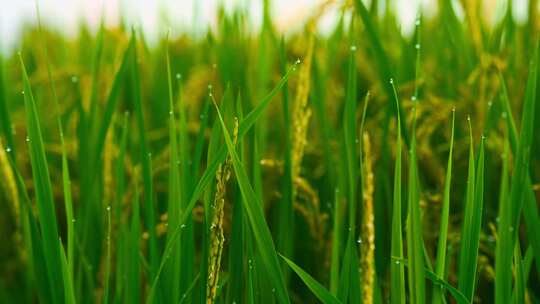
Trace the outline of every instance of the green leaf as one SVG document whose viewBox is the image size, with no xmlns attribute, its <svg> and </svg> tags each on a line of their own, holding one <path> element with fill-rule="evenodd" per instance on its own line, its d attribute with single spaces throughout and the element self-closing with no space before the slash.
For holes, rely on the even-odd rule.
<svg viewBox="0 0 540 304">
<path fill-rule="evenodd" d="M 394 174 L 394 186 L 393 199 L 391 241 L 391 255 L 403 259 L 403 248 L 402 215 L 401 194 L 402 190 L 401 183 L 402 160 L 401 119 L 398 111 L 397 118 L 397 123 L 396 156 Z M 396 304 L 404 304 L 406 299 L 405 294 L 405 287 L 404 266 L 398 263 L 392 263 L 391 268 L 391 303 Z M 399 108 L 399 101 L 395 87 L 392 85 L 394 92 L 394 98 L 397 108 Z"/>
<path fill-rule="evenodd" d="M 459 304 L 469 304 L 471 303 L 460 290 L 459 290 L 440 278 L 434 273 L 428 269 L 424 269 L 426 277 L 435 284 L 439 286 L 444 289 L 448 290 L 450 293 Z M 409 265 L 408 260 L 403 259 L 399 259 L 393 256 L 393 260 L 398 263 L 401 263 L 408 267 Z"/>
<path fill-rule="evenodd" d="M 331 303 L 337 304 L 342 302 L 337 299 L 323 286 L 318 282 L 311 276 L 301 268 L 293 262 L 282 255 L 280 255 L 296 274 L 301 278 L 304 283 L 322 303 L 327 304 L 333 304 Z"/>
<path fill-rule="evenodd" d="M 408 273 L 409 283 L 409 296 L 412 304 L 421 304 L 425 303 L 425 278 L 423 242 L 421 220 L 420 204 L 419 199 L 419 191 L 416 154 L 416 107 L 413 110 L 413 120 L 412 137 L 409 152 L 409 160 L 410 158 L 408 177 L 409 184 L 408 195 L 408 218 L 406 228 L 407 239 L 408 257 L 410 264 Z"/>
<path fill-rule="evenodd" d="M 24 93 L 24 98 L 26 113 L 26 123 L 28 130 L 29 150 L 37 204 L 42 237 L 43 239 L 43 252 L 46 264 L 49 283 L 52 290 L 52 300 L 56 303 L 64 302 L 63 287 L 63 281 L 58 279 L 63 277 L 61 254 L 61 247 L 56 219 L 55 205 L 45 151 L 42 136 L 38 114 L 27 73 L 23 61 L 22 57 L 19 53 L 20 64 L 22 69 Z"/>
<path fill-rule="evenodd" d="M 461 234 L 462 235 L 459 260 L 458 286 L 468 300 L 472 301 L 476 283 L 476 277 L 477 261 L 482 220 L 483 208 L 484 172 L 484 145 L 485 137 L 482 136 L 479 152 L 478 161 L 475 168 L 472 131 L 470 119 L 468 117 L 470 136 L 469 175 L 468 180 L 465 210 L 464 215 L 464 222 Z"/>
<path fill-rule="evenodd" d="M 8 102 L 6 94 L 6 85 L 5 81 L 4 68 L 3 57 L 4 56 L 0 55 L 0 128 L 2 128 L 2 132 L 6 140 L 7 147 L 10 147 L 13 152 L 15 152 L 15 148 L 14 144 L 13 133 L 10 115 L 8 107 Z M 0 48 L 0 53 L 2 51 Z"/>
<path fill-rule="evenodd" d="M 445 180 L 443 198 L 443 203 L 441 213 L 440 224 L 439 239 L 437 248 L 436 269 L 435 273 L 440 279 L 445 280 L 446 276 L 445 271 L 447 266 L 446 261 L 447 248 L 448 230 L 450 207 L 451 180 L 452 174 L 452 162 L 454 142 L 455 118 L 455 110 L 454 108 L 452 118 L 452 124 L 450 145 Z M 435 304 L 444 303 L 444 295 L 441 289 L 434 287 L 433 291 L 432 302 Z"/>
<path fill-rule="evenodd" d="M 143 213 L 147 231 L 149 235 L 149 241 L 148 246 L 150 265 L 150 277 L 154 277 L 157 270 L 158 263 L 157 240 L 155 229 L 155 221 L 153 197 L 153 185 L 150 161 L 150 152 L 147 143 L 141 92 L 141 84 L 138 63 L 138 57 L 136 43 L 137 43 L 135 31 L 132 28 L 132 55 L 129 63 L 131 84 L 132 84 L 133 102 L 135 110 L 135 117 L 138 129 L 140 152 L 140 160 L 142 168 L 142 176 L 144 188 Z"/>
<path fill-rule="evenodd" d="M 135 182 L 135 191 L 133 201 L 131 224 L 130 230 L 128 234 L 129 240 L 128 251 L 126 257 L 126 261 L 127 269 L 125 270 L 126 278 L 126 286 L 124 299 L 129 303 L 140 303 L 140 285 L 141 281 L 140 274 L 139 258 L 140 254 L 140 238 L 141 232 L 139 202 L 139 192 L 137 184 Z"/>
<path fill-rule="evenodd" d="M 534 129 L 538 60 L 538 49 L 537 47 L 529 67 L 529 72 L 522 114 L 521 129 L 517 146 L 513 143 L 513 138 L 517 138 L 510 111 L 507 113 L 510 142 L 514 153 L 514 172 L 512 176 L 509 199 L 509 212 L 501 214 L 498 229 L 499 237 L 496 248 L 495 271 L 497 275 L 495 279 L 495 295 L 496 303 L 510 303 L 511 299 L 512 285 L 512 252 L 507 248 L 514 248 L 522 209 L 525 201 L 524 215 L 529 237 L 535 238 L 535 242 L 531 240 L 537 261 L 537 268 L 540 257 L 540 251 L 539 244 L 534 244 L 538 239 L 537 229 L 540 229 L 540 223 L 534 193 L 532 195 L 530 179 L 528 178 L 531 147 Z M 507 110 L 510 110 L 505 90 L 503 93 L 503 100 Z"/>
</svg>

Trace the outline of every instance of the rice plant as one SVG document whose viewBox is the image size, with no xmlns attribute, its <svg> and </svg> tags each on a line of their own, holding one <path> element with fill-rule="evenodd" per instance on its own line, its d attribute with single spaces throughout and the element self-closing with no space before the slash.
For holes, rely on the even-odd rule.
<svg viewBox="0 0 540 304">
<path fill-rule="evenodd" d="M 218 8 L 216 27 L 209 27 L 203 36 L 178 27 L 162 33 L 156 43 L 149 43 L 143 29 L 101 24 L 96 32 L 83 23 L 75 37 L 65 36 L 42 22 L 36 5 L 37 22 L 24 28 L 17 50 L 0 52 L 0 205 L 0 231 L 5 239 L 0 249 L 0 302 L 5 303 L 436 303 L 540 303 L 540 216 L 539 212 L 540 126 L 538 34 L 540 30 L 537 1 L 530 0 L 527 21 L 514 18 L 512 1 L 498 1 L 493 22 L 480 11 L 482 1 L 438 1 L 437 11 L 418 15 L 411 35 L 403 32 L 390 1 L 323 1 L 293 33 L 280 30 L 271 14 L 269 1 L 264 1 L 261 27 L 251 27 L 249 10 Z M 330 9 L 338 12 L 337 20 L 328 33 L 319 29 L 323 17 Z"/>
</svg>

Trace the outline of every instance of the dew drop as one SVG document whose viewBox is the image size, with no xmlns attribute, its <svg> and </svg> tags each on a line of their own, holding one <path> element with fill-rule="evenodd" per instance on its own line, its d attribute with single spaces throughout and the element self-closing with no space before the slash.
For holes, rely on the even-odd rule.
<svg viewBox="0 0 540 304">
<path fill-rule="evenodd" d="M 182 229 L 184 229 L 186 226 L 187 225 L 183 224 L 179 227 Z"/>
<path fill-rule="evenodd" d="M 417 19 L 415 23 L 416 26 L 419 26 L 421 22 L 420 19 Z"/>
<path fill-rule="evenodd" d="M 275 293 L 275 288 L 272 288 L 272 293 Z"/>
<path fill-rule="evenodd" d="M 71 221 L 73 222 L 71 223 L 75 223 L 76 221 L 76 219 L 74 217 Z"/>
<path fill-rule="evenodd" d="M 400 263 L 399 260 L 396 260 L 395 263 L 397 265 L 401 264 Z"/>
<path fill-rule="evenodd" d="M 78 81 L 78 77 L 76 76 L 72 76 L 71 79 L 72 84 L 73 83 L 77 83 Z"/>
<path fill-rule="evenodd" d="M 213 87 L 210 83 L 208 86 L 208 90 L 212 90 Z"/>
<path fill-rule="evenodd" d="M 416 96 L 412 96 L 411 99 L 411 101 L 416 101 L 417 99 L 417 97 Z"/>
<path fill-rule="evenodd" d="M 456 107 L 455 106 L 452 108 L 452 112 L 455 112 L 456 111 Z"/>
<path fill-rule="evenodd" d="M 295 65 L 297 65 L 301 63 L 301 61 L 302 60 L 298 59 L 295 61 Z"/>
<path fill-rule="evenodd" d="M 30 142 L 30 139 L 27 135 L 25 139 L 26 142 Z"/>
<path fill-rule="evenodd" d="M 110 211 L 111 210 L 111 206 L 109 204 L 106 208 L 107 211 Z"/>
<path fill-rule="evenodd" d="M 350 48 L 351 51 L 354 52 L 358 49 L 357 48 L 355 45 L 352 45 Z"/>
<path fill-rule="evenodd" d="M 415 45 L 415 49 L 419 50 L 421 47 L 422 46 L 418 43 L 416 44 Z"/>
<path fill-rule="evenodd" d="M 22 92 L 21 90 L 21 94 L 24 95 L 25 93 L 24 89 Z"/>
<path fill-rule="evenodd" d="M 11 147 L 6 147 L 6 149 L 5 149 L 7 153 L 10 153 L 12 151 Z"/>
<path fill-rule="evenodd" d="M 362 242 L 362 241 L 360 237 L 357 241 L 358 244 L 361 244 Z"/>
<path fill-rule="evenodd" d="M 175 75 L 176 79 L 181 79 L 182 77 L 183 76 L 179 73 L 178 73 Z"/>
<path fill-rule="evenodd" d="M 489 101 L 488 103 L 488 107 L 492 107 L 493 104 L 492 101 Z"/>
<path fill-rule="evenodd" d="M 390 78 L 389 82 L 391 83 L 389 84 L 394 84 L 394 82 L 393 78 Z"/>
</svg>

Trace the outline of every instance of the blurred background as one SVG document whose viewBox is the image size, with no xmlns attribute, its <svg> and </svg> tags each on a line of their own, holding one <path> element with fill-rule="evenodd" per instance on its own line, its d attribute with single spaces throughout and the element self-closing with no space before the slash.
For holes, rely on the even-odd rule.
<svg viewBox="0 0 540 304">
<path fill-rule="evenodd" d="M 113 26 L 119 23 L 121 15 L 127 24 L 142 28 L 151 42 L 171 28 L 173 35 L 183 32 L 188 32 L 192 34 L 204 33 L 208 26 L 212 26 L 215 22 L 218 7 L 222 6 L 226 9 L 241 8 L 249 12 L 249 17 L 254 29 L 258 27 L 262 14 L 263 0 L 40 0 L 39 5 L 42 17 L 47 26 L 69 35 L 74 35 L 78 29 L 79 23 L 85 23 L 95 30 L 103 14 L 106 24 Z M 12 51 L 17 48 L 17 40 L 24 25 L 36 23 L 36 5 L 35 0 L 0 0 L 1 4 L 0 15 L 0 47 L 5 51 Z M 278 28 L 286 34 L 300 28 L 303 22 L 313 9 L 324 0 L 272 0 L 271 4 L 273 17 Z M 423 8 L 424 14 L 429 15 L 436 11 L 437 0 L 388 0 L 379 2 L 383 5 L 388 4 L 395 7 L 399 15 L 399 21 L 405 34 L 410 33 L 419 8 Z M 528 0 L 513 0 L 514 16 L 520 22 L 526 21 Z M 336 19 L 338 4 L 321 19 L 321 32 L 331 28 Z M 488 19 L 495 18 L 489 15 L 495 11 L 496 2 L 508 2 L 499 0 L 483 0 L 484 11 Z M 455 3 L 457 13 L 461 12 L 458 0 Z M 340 4 L 344 1 L 333 1 Z"/>
</svg>

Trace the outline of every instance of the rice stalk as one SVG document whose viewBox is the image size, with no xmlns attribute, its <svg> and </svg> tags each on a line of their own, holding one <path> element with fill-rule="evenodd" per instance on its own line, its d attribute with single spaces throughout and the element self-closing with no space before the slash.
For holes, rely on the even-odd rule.
<svg viewBox="0 0 540 304">
<path fill-rule="evenodd" d="M 302 161 L 304 156 L 307 143 L 307 132 L 309 128 L 309 123 L 312 113 L 311 109 L 308 105 L 311 86 L 311 71 L 314 48 L 314 33 L 309 33 L 307 52 L 299 72 L 299 77 L 297 85 L 294 107 L 292 111 L 292 136 L 291 159 L 291 174 L 293 182 L 292 197 L 294 204 L 294 208 L 302 214 L 308 223 L 313 238 L 318 240 L 320 246 L 323 242 L 323 234 L 322 234 L 325 217 L 320 214 L 320 204 L 317 192 L 313 188 L 306 179 L 301 176 Z M 300 196 L 304 196 L 309 206 L 303 206 L 298 201 Z"/>
<path fill-rule="evenodd" d="M 206 298 L 206 303 L 211 304 L 215 302 L 218 285 L 221 266 L 221 260 L 224 242 L 225 240 L 223 230 L 224 208 L 227 191 L 227 183 L 231 177 L 232 169 L 231 157 L 229 155 L 224 163 L 219 166 L 216 175 L 216 190 L 212 206 L 213 210 L 213 215 L 210 227 L 210 242 L 211 246 L 209 254 L 208 272 L 208 276 Z M 234 121 L 233 139 L 233 143 L 236 143 L 238 139 L 238 120 L 236 117 Z"/>
<path fill-rule="evenodd" d="M 371 143 L 368 132 L 364 132 L 363 137 L 363 177 L 365 177 L 363 184 L 363 217 L 361 233 L 361 238 L 358 242 L 361 244 L 360 248 L 362 280 L 362 303 L 371 304 L 374 302 L 373 296 L 374 292 L 375 266 L 374 262 L 375 242 L 374 212 L 373 208 L 374 178 L 372 167 Z"/>
<path fill-rule="evenodd" d="M 310 79 L 311 75 L 311 69 L 314 45 L 314 39 L 313 35 L 310 35 L 306 56 L 299 72 L 299 76 L 296 93 L 296 97 L 292 114 L 292 125 L 293 129 L 292 140 L 292 167 L 292 175 L 293 181 L 300 177 L 301 166 L 305 148 L 307 141 L 306 137 L 308 128 L 309 121 L 311 116 L 311 110 L 308 106 L 310 87 L 311 83 Z M 296 195 L 297 187 L 293 187 L 293 202 Z"/>
</svg>

